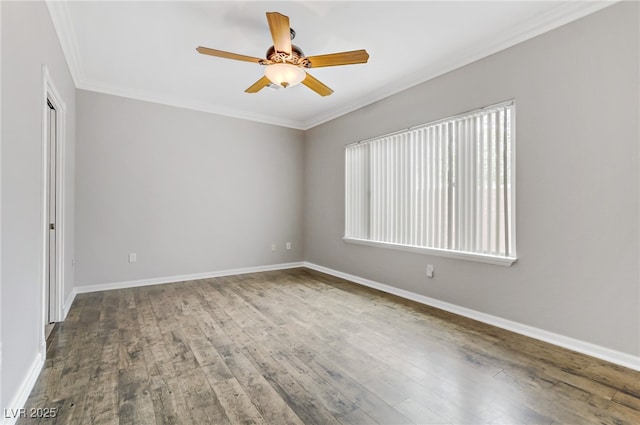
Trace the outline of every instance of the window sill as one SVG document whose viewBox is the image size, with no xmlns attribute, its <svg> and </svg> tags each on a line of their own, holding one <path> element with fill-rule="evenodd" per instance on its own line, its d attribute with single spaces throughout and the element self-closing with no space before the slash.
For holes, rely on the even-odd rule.
<svg viewBox="0 0 640 425">
<path fill-rule="evenodd" d="M 431 255 L 458 259 L 478 262 L 509 267 L 518 260 L 514 257 L 501 257 L 489 255 L 462 252 L 458 251 L 419 247 L 417 246 L 394 244 L 390 243 L 343 237 L 344 242 L 377 247 L 400 250 Z"/>
</svg>

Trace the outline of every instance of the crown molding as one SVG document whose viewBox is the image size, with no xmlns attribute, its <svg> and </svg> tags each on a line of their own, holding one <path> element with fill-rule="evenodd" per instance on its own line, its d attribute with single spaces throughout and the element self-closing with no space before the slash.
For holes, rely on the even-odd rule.
<svg viewBox="0 0 640 425">
<path fill-rule="evenodd" d="M 84 80 L 84 74 L 77 39 L 67 1 L 60 1 L 46 0 L 46 4 L 65 57 L 73 80 L 76 87 Z"/>
<path fill-rule="evenodd" d="M 425 82 L 525 41 L 619 2 L 621 0 L 571 1 L 562 3 L 552 9 L 533 17 L 523 24 L 512 27 L 510 31 L 504 32 L 501 38 L 479 50 L 475 47 L 467 49 L 448 62 L 439 64 L 395 82 L 390 83 L 380 90 L 373 91 L 341 107 L 333 109 L 324 113 L 316 114 L 308 120 L 301 121 L 263 114 L 254 114 L 221 106 L 163 94 L 158 92 L 145 92 L 128 87 L 90 79 L 85 75 L 70 12 L 66 0 L 45 0 L 74 81 L 76 88 L 177 107 L 300 130 L 310 129 Z"/>
<path fill-rule="evenodd" d="M 217 105 L 194 101 L 189 99 L 165 95 L 158 92 L 151 92 L 143 91 L 123 86 L 91 80 L 85 78 L 78 85 L 77 83 L 75 88 L 101 93 L 175 107 L 213 114 L 238 119 L 301 130 L 306 129 L 301 127 L 299 122 L 278 117 L 258 114 L 253 114 L 229 108 L 224 108 Z"/>
<path fill-rule="evenodd" d="M 452 60 L 446 63 L 442 63 L 403 79 L 403 83 L 396 82 L 389 83 L 382 89 L 361 97 L 339 109 L 315 116 L 310 120 L 301 123 L 302 130 L 307 130 L 379 101 L 477 61 L 540 35 L 605 8 L 618 2 L 621 0 L 609 0 L 605 1 L 575 1 L 564 3 L 544 13 L 533 17 L 523 24 L 512 27 L 510 31 L 504 33 L 502 38 L 480 50 L 473 48 L 467 49 Z"/>
</svg>

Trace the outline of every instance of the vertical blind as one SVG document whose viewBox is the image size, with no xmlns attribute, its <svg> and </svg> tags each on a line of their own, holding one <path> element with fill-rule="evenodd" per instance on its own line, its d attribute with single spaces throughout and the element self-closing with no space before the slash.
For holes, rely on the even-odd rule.
<svg viewBox="0 0 640 425">
<path fill-rule="evenodd" d="M 514 210 L 514 126 L 515 104 L 511 101 L 392 134 L 346 146 L 346 199 L 345 238 L 414 247 L 463 252 L 499 257 L 515 257 Z"/>
</svg>

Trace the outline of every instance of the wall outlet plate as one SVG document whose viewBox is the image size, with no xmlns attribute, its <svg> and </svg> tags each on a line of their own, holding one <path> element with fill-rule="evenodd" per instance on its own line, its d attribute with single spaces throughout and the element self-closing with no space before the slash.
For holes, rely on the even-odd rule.
<svg viewBox="0 0 640 425">
<path fill-rule="evenodd" d="M 432 278 L 434 277 L 434 266 L 430 264 L 428 266 L 427 264 L 426 273 L 427 277 Z"/>
</svg>

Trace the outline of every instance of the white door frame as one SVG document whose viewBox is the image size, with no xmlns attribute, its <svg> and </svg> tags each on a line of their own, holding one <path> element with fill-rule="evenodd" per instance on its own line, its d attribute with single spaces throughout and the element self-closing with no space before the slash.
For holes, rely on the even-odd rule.
<svg viewBox="0 0 640 425">
<path fill-rule="evenodd" d="M 63 318 L 63 295 L 65 271 L 64 265 L 65 229 L 65 205 L 64 198 L 65 176 L 65 145 L 66 105 L 59 93 L 51 77 L 47 66 L 43 64 L 42 69 L 42 179 L 42 188 L 41 217 L 42 221 L 41 290 L 41 312 L 40 323 L 42 324 L 39 335 L 43 357 L 46 344 L 44 332 L 44 328 L 49 300 L 45 300 L 46 286 L 48 282 L 48 268 L 49 200 L 47 195 L 49 182 L 48 164 L 49 156 L 48 135 L 49 129 L 47 125 L 49 111 L 48 100 L 56 110 L 56 205 L 55 209 L 56 219 L 56 269 L 55 284 L 50 293 L 54 307 L 50 312 L 51 320 L 60 322 Z"/>
<path fill-rule="evenodd" d="M 0 311 L 0 382 L 2 382 L 2 378 L 3 374 L 2 369 L 2 315 Z M 2 239 L 0 236 L 0 308 L 2 305 L 2 295 L 1 297 L 2 279 L 1 274 L 2 268 Z M 2 116 L 1 105 L 0 107 L 0 176 L 1 174 L 1 162 L 2 156 L 1 152 Z M 5 406 L 4 401 L 2 395 L 2 389 L 0 384 L 0 406 Z M 1 61 L 1 53 L 0 56 L 0 94 L 1 92 L 1 68 L 2 70 Z M 0 212 L 2 203 L 1 188 L 0 190 Z M 1 23 L 2 8 L 2 4 L 0 4 L 0 21 Z M 1 223 L 1 212 L 0 215 L 0 235 L 2 234 Z M 2 45 L 1 40 L 1 30 L 0 33 L 0 46 Z M 1 177 L 0 179 L 0 189 L 1 187 Z M 2 103 L 0 98 L 0 100 L 0 106 Z"/>
</svg>

